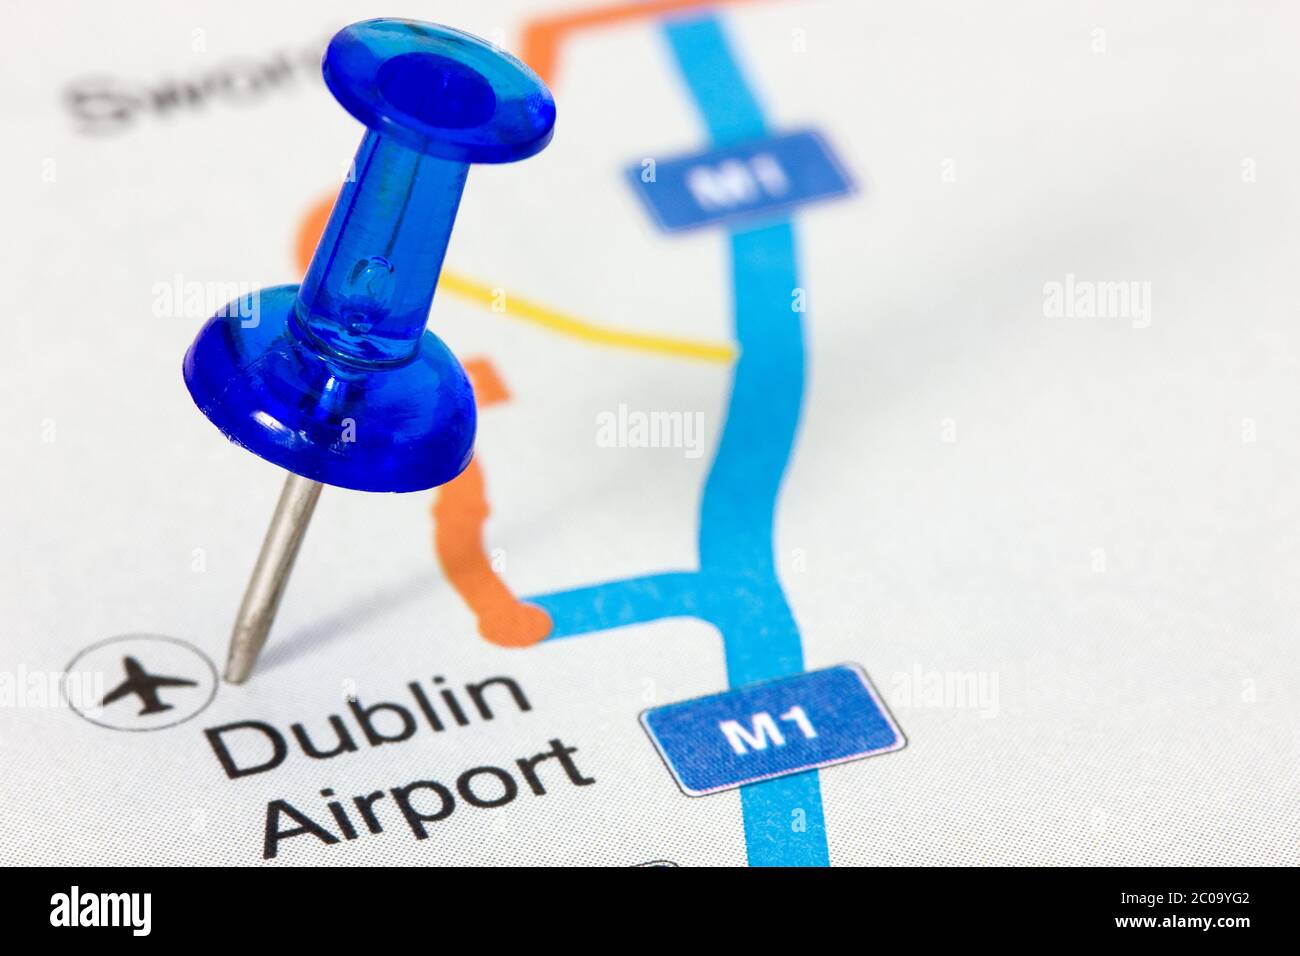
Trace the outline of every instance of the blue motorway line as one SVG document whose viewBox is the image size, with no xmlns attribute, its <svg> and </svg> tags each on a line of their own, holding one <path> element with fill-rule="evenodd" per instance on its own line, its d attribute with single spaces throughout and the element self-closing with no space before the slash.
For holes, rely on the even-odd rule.
<svg viewBox="0 0 1300 956">
<path fill-rule="evenodd" d="M 801 637 L 777 576 L 772 536 L 776 501 L 797 430 L 804 388 L 804 314 L 792 309 L 792 291 L 799 286 L 793 224 L 785 218 L 757 227 L 734 228 L 729 232 L 735 330 L 739 350 L 725 425 L 704 491 L 701 509 L 698 571 L 674 571 L 527 598 L 551 614 L 554 639 L 671 617 L 692 616 L 712 623 L 722 634 L 729 685 L 735 687 L 804 671 Z M 767 135 L 763 114 L 716 17 L 672 21 L 664 27 L 668 45 L 716 147 Z M 814 771 L 746 786 L 741 793 L 748 860 L 751 865 L 826 866 L 829 860 L 818 773 Z"/>
</svg>

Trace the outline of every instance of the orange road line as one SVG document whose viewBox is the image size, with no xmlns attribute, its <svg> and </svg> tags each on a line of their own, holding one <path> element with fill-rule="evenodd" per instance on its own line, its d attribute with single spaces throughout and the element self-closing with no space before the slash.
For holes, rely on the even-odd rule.
<svg viewBox="0 0 1300 956">
<path fill-rule="evenodd" d="M 705 7 L 718 7 L 750 0 L 645 0 L 641 2 L 629 2 L 623 1 L 536 19 L 525 24 L 521 42 L 521 58 L 548 84 L 552 82 L 557 68 L 559 48 L 563 39 L 572 32 L 627 21 L 657 17 L 670 13 Z"/>
<path fill-rule="evenodd" d="M 479 634 L 492 644 L 505 647 L 526 647 L 544 640 L 552 631 L 552 619 L 542 608 L 520 601 L 496 572 L 487 556 L 482 538 L 482 531 L 490 510 L 486 498 L 483 474 L 476 456 L 465 471 L 452 481 L 437 490 L 431 509 L 434 523 L 434 546 L 439 562 L 452 585 L 476 617 Z"/>
<path fill-rule="evenodd" d="M 490 563 L 483 540 L 483 529 L 490 512 L 485 489 L 485 480 L 476 455 L 462 474 L 436 490 L 431 506 L 435 553 L 449 581 L 476 617 L 478 632 L 489 642 L 502 647 L 524 647 L 543 641 L 552 631 L 552 621 L 546 610 L 519 600 Z M 480 408 L 508 401 L 509 393 L 491 362 L 485 358 L 474 358 L 465 363 Z"/>
</svg>

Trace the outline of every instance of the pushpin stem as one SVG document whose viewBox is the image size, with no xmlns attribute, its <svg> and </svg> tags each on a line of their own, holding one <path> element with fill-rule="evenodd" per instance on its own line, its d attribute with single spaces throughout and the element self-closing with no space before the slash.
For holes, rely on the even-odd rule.
<svg viewBox="0 0 1300 956">
<path fill-rule="evenodd" d="M 235 684 L 243 683 L 249 675 L 266 640 L 322 488 L 321 483 L 290 473 L 286 480 L 238 613 L 232 634 L 224 679 Z"/>
<path fill-rule="evenodd" d="M 431 157 L 371 130 L 364 137 L 298 294 L 297 316 L 308 336 L 335 356 L 366 364 L 395 364 L 411 360 L 418 351 L 468 171 L 468 164 Z"/>
</svg>

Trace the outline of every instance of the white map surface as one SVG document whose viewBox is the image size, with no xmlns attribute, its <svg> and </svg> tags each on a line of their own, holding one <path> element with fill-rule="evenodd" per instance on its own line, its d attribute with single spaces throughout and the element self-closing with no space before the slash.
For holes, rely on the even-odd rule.
<svg viewBox="0 0 1300 956">
<path fill-rule="evenodd" d="M 179 366 L 215 288 L 297 282 L 302 224 L 336 189 L 362 130 L 327 94 L 314 64 L 334 29 L 378 14 L 444 21 L 523 53 L 529 25 L 561 19 L 585 3 L 314 3 L 71 4 L 61 0 L 9 10 L 5 44 L 2 295 L 9 342 L 0 359 L 3 656 L 0 660 L 0 860 L 21 864 L 264 863 L 268 805 L 280 800 L 340 837 L 322 789 L 346 804 L 358 836 L 329 843 L 309 833 L 279 839 L 272 864 L 838 864 L 1282 864 L 1295 862 L 1300 595 L 1300 324 L 1297 319 L 1300 16 L 1284 6 L 1106 2 L 1079 7 L 764 0 L 619 19 L 563 33 L 549 77 L 560 115 L 553 145 L 531 161 L 472 171 L 429 324 L 463 360 L 482 360 L 510 396 L 481 408 L 476 460 L 490 510 L 481 534 L 494 575 L 521 601 L 701 567 L 701 533 L 771 535 L 770 562 L 806 670 L 854 661 L 868 672 L 909 740 L 906 749 L 778 783 L 762 820 L 735 790 L 692 800 L 679 791 L 636 719 L 643 709 L 727 689 L 731 672 L 717 624 L 665 604 L 629 626 L 604 626 L 620 606 L 590 601 L 595 628 L 523 648 L 492 645 L 435 552 L 434 492 L 389 496 L 326 488 L 266 652 L 248 685 L 223 685 L 192 720 L 143 733 L 95 725 L 41 690 L 86 649 L 125 634 L 175 638 L 218 666 L 283 473 L 225 441 L 190 402 Z M 721 38 L 771 131 L 815 129 L 854 178 L 854 194 L 786 212 L 806 311 L 789 311 L 806 351 L 759 392 L 763 402 L 793 397 L 798 423 L 769 526 L 711 525 L 702 506 L 735 414 L 733 385 L 764 342 L 737 342 L 736 233 L 762 224 L 663 234 L 645 212 L 623 173 L 631 163 L 707 150 L 711 131 L 680 52 L 684 30 Z M 434 693 L 505 676 L 528 698 L 524 711 L 496 684 L 493 717 L 369 747 L 345 699 L 415 707 L 408 683 Z M 423 780 L 444 784 L 482 765 L 507 769 L 520 792 L 497 808 L 457 803 L 418 840 L 390 791 Z M 276 727 L 289 747 L 277 768 L 230 779 L 203 731 L 248 720 Z M 618 411 L 683 413 L 703 428 L 691 448 L 603 447 L 597 423 Z M 748 496 L 763 482 L 762 431 L 741 434 L 727 495 Z M 325 761 L 304 755 L 289 726 L 329 744 L 329 715 L 339 715 L 358 747 Z M 538 766 L 545 793 L 534 793 L 517 763 L 559 741 L 574 752 Z M 1094 311 L 1079 303 L 1104 283 L 1122 283 L 1127 298 Z M 352 798 L 378 791 L 379 834 L 364 828 Z M 205 687 L 161 692 L 180 711 Z M 241 754 L 254 764 L 259 731 L 245 731 Z M 103 707 L 129 725 L 132 698 Z M 766 654 L 758 628 L 737 638 Z"/>
</svg>

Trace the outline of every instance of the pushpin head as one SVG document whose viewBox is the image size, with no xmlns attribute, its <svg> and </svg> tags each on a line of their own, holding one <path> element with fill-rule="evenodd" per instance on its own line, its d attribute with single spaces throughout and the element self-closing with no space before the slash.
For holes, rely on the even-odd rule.
<svg viewBox="0 0 1300 956">
<path fill-rule="evenodd" d="M 229 439 L 291 472 L 327 484 L 368 491 L 414 491 L 439 485 L 456 476 L 470 461 L 475 430 L 475 406 L 469 382 L 458 360 L 425 325 L 470 162 L 507 162 L 531 156 L 549 143 L 555 119 L 555 105 L 543 82 L 522 63 L 481 40 L 444 27 L 404 20 L 372 20 L 347 27 L 332 40 L 322 64 L 327 84 L 342 106 L 369 127 L 302 285 L 266 288 L 209 319 L 184 358 L 185 381 L 197 405 Z"/>
<path fill-rule="evenodd" d="M 496 163 L 520 160 L 538 152 L 550 142 L 555 120 L 555 104 L 548 89 L 534 73 L 516 59 L 477 38 L 454 29 L 406 20 L 378 19 L 353 24 L 340 31 L 330 42 L 323 64 L 324 79 L 340 105 L 369 128 L 427 155 L 463 163 Z"/>
</svg>

